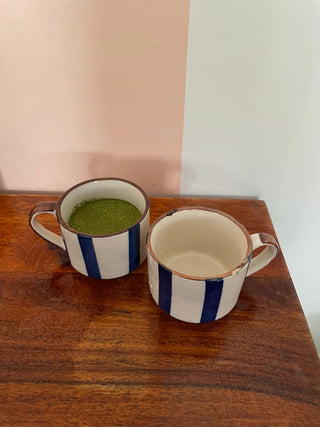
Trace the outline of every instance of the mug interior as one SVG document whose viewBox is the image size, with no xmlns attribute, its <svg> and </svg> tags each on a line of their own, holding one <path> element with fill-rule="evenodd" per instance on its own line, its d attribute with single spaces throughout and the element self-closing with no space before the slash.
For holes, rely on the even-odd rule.
<svg viewBox="0 0 320 427">
<path fill-rule="evenodd" d="M 188 208 L 169 213 L 153 224 L 148 240 L 148 246 L 151 253 L 158 262 L 179 275 L 202 279 L 207 278 L 221 277 L 231 274 L 233 270 L 247 262 L 252 249 L 251 239 L 246 229 L 232 217 L 221 212 L 205 208 Z"/>
<path fill-rule="evenodd" d="M 141 213 L 140 221 L 146 214 L 148 207 L 147 197 L 143 190 L 134 184 L 128 181 L 116 178 L 102 178 L 100 179 L 92 180 L 81 183 L 73 187 L 64 194 L 58 203 L 57 212 L 59 218 L 59 222 L 62 223 L 65 228 L 69 228 L 68 223 L 70 217 L 76 205 L 86 200 L 97 198 L 112 198 L 124 200 L 134 205 Z"/>
</svg>

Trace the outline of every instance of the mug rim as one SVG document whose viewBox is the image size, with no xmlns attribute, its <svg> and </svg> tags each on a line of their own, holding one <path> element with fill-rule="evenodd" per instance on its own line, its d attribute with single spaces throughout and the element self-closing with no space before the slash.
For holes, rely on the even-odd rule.
<svg viewBox="0 0 320 427">
<path fill-rule="evenodd" d="M 115 177 L 100 177 L 98 178 L 94 178 L 83 181 L 74 185 L 64 192 L 57 202 L 56 211 L 59 224 L 69 231 L 75 234 L 88 237 L 100 238 L 112 236 L 124 233 L 143 221 L 147 214 L 149 209 L 149 201 L 148 197 L 146 193 L 140 186 L 133 182 L 129 180 L 121 178 Z M 131 185 L 141 192 L 145 200 L 145 208 L 138 221 L 137 221 L 129 227 L 128 227 L 117 232 L 105 234 L 93 234 L 81 232 L 69 226 L 69 225 L 63 218 L 61 212 L 61 204 L 70 193 L 75 189 L 81 186 L 92 182 L 101 181 L 110 181 L 108 180 L 119 181 L 124 182 Z"/>
<path fill-rule="evenodd" d="M 152 224 L 149 229 L 147 237 L 147 246 L 148 252 L 156 262 L 169 271 L 173 274 L 181 277 L 186 279 L 202 281 L 207 280 L 212 280 L 221 278 L 225 278 L 237 273 L 239 271 L 247 264 L 248 264 L 253 250 L 253 246 L 251 238 L 249 233 L 245 226 L 231 215 L 227 213 L 220 210 L 208 207 L 200 206 L 186 206 L 173 209 L 163 214 L 156 219 Z M 227 218 L 240 228 L 246 238 L 247 242 L 247 251 L 245 256 L 242 262 L 231 270 L 219 275 L 213 276 L 194 276 L 182 273 L 179 272 L 167 266 L 162 262 L 159 259 L 155 254 L 152 248 L 151 243 L 151 235 L 153 230 L 158 223 L 168 216 L 170 216 L 178 212 L 184 211 L 188 211 L 191 210 L 196 210 L 207 211 L 218 214 Z"/>
</svg>

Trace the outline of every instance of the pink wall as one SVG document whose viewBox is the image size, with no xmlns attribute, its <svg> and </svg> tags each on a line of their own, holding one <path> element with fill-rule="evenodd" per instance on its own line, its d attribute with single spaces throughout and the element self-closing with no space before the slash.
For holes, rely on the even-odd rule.
<svg viewBox="0 0 320 427">
<path fill-rule="evenodd" d="M 5 0 L 1 3 L 0 26 L 0 83 L 1 101 L 0 122 L 1 168 L 0 187 L 6 190 L 22 190 L 61 191 L 82 180 L 98 176 L 119 176 L 133 180 L 143 186 L 149 194 L 179 194 L 181 161 L 189 3 L 183 0 L 151 2 L 147 0 L 98 1 L 78 0 L 47 2 L 36 0 L 15 2 Z"/>
</svg>

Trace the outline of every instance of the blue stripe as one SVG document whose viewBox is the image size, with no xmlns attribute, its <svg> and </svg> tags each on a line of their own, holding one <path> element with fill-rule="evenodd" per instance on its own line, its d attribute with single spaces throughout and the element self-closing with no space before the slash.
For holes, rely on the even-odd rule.
<svg viewBox="0 0 320 427">
<path fill-rule="evenodd" d="M 129 272 L 130 272 L 136 269 L 140 264 L 140 223 L 139 223 L 134 226 L 130 228 L 128 233 L 129 235 Z"/>
<path fill-rule="evenodd" d="M 169 270 L 165 269 L 162 265 L 158 264 L 159 284 L 159 306 L 165 311 L 170 314 L 171 307 L 172 289 L 172 274 Z"/>
<path fill-rule="evenodd" d="M 215 320 L 220 303 L 223 286 L 223 280 L 221 277 L 220 279 L 206 280 L 205 298 L 200 322 L 207 322 L 213 320 Z"/>
<path fill-rule="evenodd" d="M 88 276 L 96 278 L 101 278 L 100 272 L 93 244 L 92 238 L 88 237 L 82 236 L 78 234 L 78 239 L 81 249 L 85 264 L 87 271 Z"/>
</svg>

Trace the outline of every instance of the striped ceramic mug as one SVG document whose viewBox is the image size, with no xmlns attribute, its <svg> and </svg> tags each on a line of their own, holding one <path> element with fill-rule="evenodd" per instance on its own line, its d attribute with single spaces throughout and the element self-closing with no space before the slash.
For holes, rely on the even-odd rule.
<svg viewBox="0 0 320 427">
<path fill-rule="evenodd" d="M 32 210 L 29 215 L 29 222 L 34 231 L 47 240 L 66 250 L 73 267 L 81 273 L 94 278 L 109 279 L 126 275 L 138 267 L 146 259 L 146 237 L 149 226 L 149 202 L 146 194 L 139 186 L 127 180 L 116 178 L 98 178 L 79 183 L 65 192 L 57 202 L 39 202 Z M 83 201 L 96 198 L 114 198 L 128 201 L 139 209 L 142 214 L 139 220 L 128 229 L 113 234 L 99 235 L 92 235 L 76 231 L 68 225 L 69 218 L 75 206 Z M 62 237 L 50 231 L 38 222 L 37 216 L 41 213 L 49 213 L 55 216 L 60 226 Z"/>
<path fill-rule="evenodd" d="M 185 207 L 168 212 L 157 219 L 151 226 L 147 239 L 147 248 L 149 283 L 151 293 L 156 303 L 166 312 L 177 319 L 194 323 L 201 323 L 219 319 L 229 313 L 237 302 L 245 277 L 263 268 L 274 258 L 278 250 L 278 245 L 275 239 L 268 234 L 264 233 L 249 234 L 245 227 L 227 213 L 203 207 Z M 264 245 L 264 250 L 252 259 L 252 251 Z"/>
</svg>

